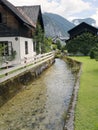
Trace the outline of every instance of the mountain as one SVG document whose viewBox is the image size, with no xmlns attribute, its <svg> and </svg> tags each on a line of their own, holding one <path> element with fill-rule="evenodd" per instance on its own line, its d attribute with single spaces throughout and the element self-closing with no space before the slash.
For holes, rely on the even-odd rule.
<svg viewBox="0 0 98 130">
<path fill-rule="evenodd" d="M 46 36 L 54 37 L 57 36 L 68 37 L 68 35 L 67 31 L 74 27 L 75 27 L 75 25 L 67 20 L 67 19 L 64 18 L 59 15 L 50 13 L 44 13 L 43 16 L 44 25 L 45 31 Z"/>
<path fill-rule="evenodd" d="M 84 19 L 76 19 L 72 20 L 72 23 L 76 25 L 81 24 L 79 23 L 86 22 L 87 24 L 94 25 L 92 26 L 96 25 L 96 21 L 94 19 L 90 18 L 86 18 Z"/>
</svg>

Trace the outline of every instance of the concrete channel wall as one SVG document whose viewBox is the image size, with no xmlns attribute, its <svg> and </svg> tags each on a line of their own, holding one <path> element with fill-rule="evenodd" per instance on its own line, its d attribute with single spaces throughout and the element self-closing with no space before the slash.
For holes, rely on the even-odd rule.
<svg viewBox="0 0 98 130">
<path fill-rule="evenodd" d="M 50 54 L 52 55 L 49 55 L 41 59 L 34 64 L 24 68 L 23 69 L 16 72 L 12 74 L 11 74 L 8 76 L 7 77 L 11 77 L 6 79 L 8 80 L 4 80 L 6 77 L 6 75 L 3 79 L 2 77 L 2 82 L 0 84 L 0 107 L 5 103 L 11 98 L 14 96 L 27 85 L 41 74 L 44 70 L 48 68 L 54 63 L 55 59 L 55 58 L 54 54 Z"/>
</svg>

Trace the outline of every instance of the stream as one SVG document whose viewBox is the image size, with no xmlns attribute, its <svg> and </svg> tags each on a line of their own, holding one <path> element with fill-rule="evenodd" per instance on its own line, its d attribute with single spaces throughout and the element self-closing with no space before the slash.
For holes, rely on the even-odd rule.
<svg viewBox="0 0 98 130">
<path fill-rule="evenodd" d="M 67 65 L 64 61 L 60 59 L 56 59 L 54 64 L 48 69 L 42 73 L 39 77 L 27 86 L 24 86 L 24 89 L 21 91 L 16 95 L 0 108 L 0 130 L 63 130 L 64 125 L 64 121 L 67 109 L 69 104 L 73 89 L 75 81 L 74 75 L 71 72 Z"/>
</svg>

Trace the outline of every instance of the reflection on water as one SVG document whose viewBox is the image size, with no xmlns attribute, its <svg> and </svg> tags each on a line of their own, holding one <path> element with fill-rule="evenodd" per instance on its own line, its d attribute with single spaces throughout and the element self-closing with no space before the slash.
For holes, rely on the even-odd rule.
<svg viewBox="0 0 98 130">
<path fill-rule="evenodd" d="M 69 102 L 73 88 L 74 84 L 74 78 L 67 66 L 65 62 L 59 59 L 56 59 L 56 61 L 54 65 L 52 66 L 47 70 L 36 80 L 32 82 L 33 83 L 28 86 L 23 86 L 27 88 L 16 95 L 16 96 L 9 101 L 2 107 L 0 109 L 0 130 L 62 130 L 63 128 L 63 116 L 68 107 Z"/>
</svg>

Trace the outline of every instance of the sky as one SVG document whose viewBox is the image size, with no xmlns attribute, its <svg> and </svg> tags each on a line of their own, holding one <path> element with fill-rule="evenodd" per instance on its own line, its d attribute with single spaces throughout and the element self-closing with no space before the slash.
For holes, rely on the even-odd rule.
<svg viewBox="0 0 98 130">
<path fill-rule="evenodd" d="M 62 16 L 70 21 L 74 19 L 81 18 L 90 18 L 88 17 L 95 19 L 96 21 L 96 25 L 98 28 L 98 0 L 7 0 L 16 6 L 31 5 L 41 5 L 41 9 L 43 13 L 45 12 L 54 13 Z"/>
</svg>

